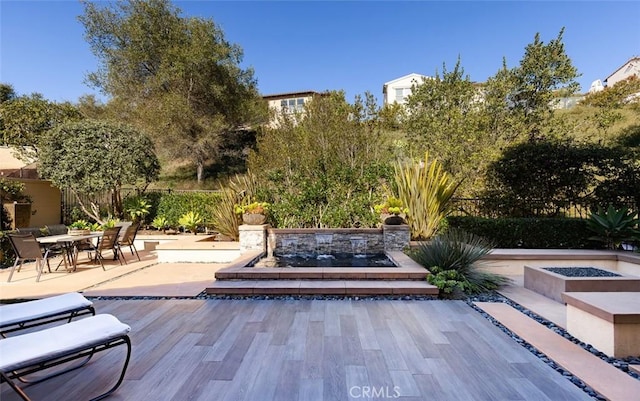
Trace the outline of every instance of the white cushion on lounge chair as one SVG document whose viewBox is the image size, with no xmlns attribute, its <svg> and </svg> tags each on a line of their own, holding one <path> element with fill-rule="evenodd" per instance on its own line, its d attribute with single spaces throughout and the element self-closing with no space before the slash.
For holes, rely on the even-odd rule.
<svg viewBox="0 0 640 401">
<path fill-rule="evenodd" d="M 93 303 L 77 292 L 74 292 L 43 299 L 0 306 L 0 328 L 4 326 L 63 313 L 70 310 L 86 308 L 92 306 Z"/>
<path fill-rule="evenodd" d="M 43 330 L 7 338 L 0 340 L 0 371 L 7 372 L 35 365 L 41 362 L 49 361 L 57 357 L 66 355 L 75 350 L 81 350 L 90 348 L 96 345 L 104 344 L 110 340 L 118 338 L 130 332 L 130 327 L 120 321 L 112 315 L 106 314 L 100 314 L 66 324 Z"/>
</svg>

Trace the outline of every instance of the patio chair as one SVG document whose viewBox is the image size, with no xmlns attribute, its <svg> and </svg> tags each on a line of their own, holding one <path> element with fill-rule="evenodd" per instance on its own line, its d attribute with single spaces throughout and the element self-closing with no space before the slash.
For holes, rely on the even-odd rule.
<svg viewBox="0 0 640 401">
<path fill-rule="evenodd" d="M 96 315 L 93 303 L 77 292 L 73 292 L 36 300 L 2 305 L 0 307 L 0 336 L 6 338 L 7 334 L 18 331 L 63 320 L 71 321 L 76 317 L 88 314 Z"/>
<path fill-rule="evenodd" d="M 122 248 L 128 246 L 130 250 L 132 255 L 134 255 L 134 252 L 139 261 L 141 260 L 138 253 L 134 243 L 137 233 L 139 229 L 140 225 L 139 223 L 135 223 L 128 226 L 125 231 L 123 236 L 117 241 L 117 246 L 119 251 L 122 255 L 126 262 L 126 258 L 122 252 Z"/>
<path fill-rule="evenodd" d="M 38 282 L 43 271 L 45 262 L 50 273 L 51 271 L 48 259 L 50 255 L 48 249 L 43 253 L 43 252 L 33 233 L 27 234 L 9 234 L 8 237 L 16 256 L 15 262 L 11 269 L 8 279 L 9 283 L 17 267 L 19 272 L 22 266 L 22 265 L 25 260 L 35 260 L 37 275 L 36 282 Z"/>
<path fill-rule="evenodd" d="M 131 342 L 128 335 L 130 327 L 111 315 L 105 314 L 100 314 L 94 316 L 39 331 L 32 332 L 0 340 L 0 382 L 7 382 L 17 395 L 27 401 L 31 400 L 16 381 L 34 373 L 42 371 L 50 371 L 47 375 L 30 383 L 37 383 L 81 367 L 84 363 L 52 372 L 48 369 L 79 359 L 89 357 L 96 353 L 122 345 L 127 345 L 127 351 L 124 363 L 117 382 L 107 391 L 91 399 L 100 400 L 113 393 L 122 383 L 131 356 Z"/>
<path fill-rule="evenodd" d="M 117 259 L 122 266 L 122 259 L 118 250 L 117 243 L 118 237 L 121 227 L 116 226 L 105 230 L 102 236 L 95 245 L 91 242 L 82 243 L 77 246 L 78 251 L 96 252 L 95 253 L 94 261 L 99 261 L 104 271 L 106 271 L 103 261 L 104 257 L 103 252 L 108 251 L 112 251 L 115 259 Z"/>
</svg>

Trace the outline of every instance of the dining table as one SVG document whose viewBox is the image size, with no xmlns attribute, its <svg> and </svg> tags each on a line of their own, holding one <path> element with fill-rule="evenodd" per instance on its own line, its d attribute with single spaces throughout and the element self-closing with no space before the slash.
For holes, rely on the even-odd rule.
<svg viewBox="0 0 640 401">
<path fill-rule="evenodd" d="M 74 235 L 66 234 L 55 235 L 39 237 L 37 239 L 38 242 L 46 247 L 54 245 L 59 245 L 64 250 L 63 255 L 63 260 L 65 265 L 65 269 L 70 272 L 76 271 L 78 262 L 78 254 L 79 256 L 78 246 L 81 242 L 98 240 L 105 234 L 101 231 L 94 231 L 87 234 Z"/>
</svg>

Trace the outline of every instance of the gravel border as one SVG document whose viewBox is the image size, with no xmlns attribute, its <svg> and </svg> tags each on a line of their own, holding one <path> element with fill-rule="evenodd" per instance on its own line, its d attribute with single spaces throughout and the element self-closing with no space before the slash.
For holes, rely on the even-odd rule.
<svg viewBox="0 0 640 401">
<path fill-rule="evenodd" d="M 595 400 L 606 401 L 607 399 L 570 372 L 560 366 L 545 354 L 514 333 L 501 323 L 475 304 L 475 302 L 495 302 L 507 304 L 558 334 L 627 374 L 636 380 L 640 380 L 640 375 L 628 368 L 630 364 L 640 364 L 640 357 L 618 358 L 609 357 L 592 346 L 583 342 L 569 334 L 566 330 L 497 292 L 462 299 L 466 304 L 479 313 L 515 341 L 544 362 L 568 380 L 581 389 Z M 209 295 L 204 291 L 196 296 L 177 297 L 159 296 L 137 296 L 129 297 L 107 296 L 86 297 L 93 300 L 173 300 L 193 299 L 236 300 L 240 299 L 255 300 L 352 300 L 356 301 L 379 300 L 409 300 L 428 301 L 439 300 L 446 301 L 434 296 L 343 296 L 337 295 L 281 296 L 275 295 L 253 296 Z"/>
</svg>

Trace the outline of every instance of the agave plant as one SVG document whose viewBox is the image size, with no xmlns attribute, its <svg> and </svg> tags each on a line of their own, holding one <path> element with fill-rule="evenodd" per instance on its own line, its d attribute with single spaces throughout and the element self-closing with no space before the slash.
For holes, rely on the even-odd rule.
<svg viewBox="0 0 640 401">
<path fill-rule="evenodd" d="M 443 170 L 441 163 L 436 160 L 429 161 L 429 154 L 426 152 L 424 161 L 420 163 L 408 164 L 397 163 L 395 167 L 395 179 L 399 198 L 403 204 L 410 212 L 407 218 L 407 222 L 410 228 L 412 237 L 416 239 L 428 239 L 435 235 L 442 221 L 451 211 L 451 198 L 460 184 L 455 182 L 451 176 Z"/>
<path fill-rule="evenodd" d="M 180 217 L 179 222 L 178 220 L 179 225 L 183 226 L 190 231 L 195 234 L 197 234 L 198 227 L 203 223 L 203 219 L 198 212 L 190 211 Z"/>
<path fill-rule="evenodd" d="M 492 251 L 493 245 L 485 239 L 474 234 L 454 229 L 450 229 L 428 242 L 421 242 L 411 254 L 412 258 L 431 272 L 427 279 L 431 284 L 435 285 L 442 291 L 444 296 L 452 296 L 457 297 L 463 294 L 475 294 L 493 290 L 504 284 L 509 283 L 509 278 L 482 270 L 486 263 L 481 259 Z"/>
<path fill-rule="evenodd" d="M 589 220 L 587 220 L 587 227 L 598 235 L 596 235 L 588 239 L 604 242 L 608 249 L 618 249 L 623 241 L 632 240 L 640 234 L 640 232 L 637 228 L 640 220 L 636 218 L 637 214 L 629 211 L 627 207 L 623 207 L 617 210 L 613 205 L 609 205 L 605 212 L 599 205 L 597 212 L 591 214 Z"/>
</svg>

